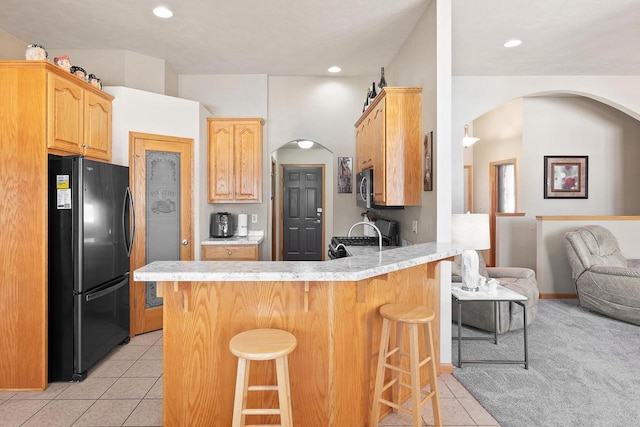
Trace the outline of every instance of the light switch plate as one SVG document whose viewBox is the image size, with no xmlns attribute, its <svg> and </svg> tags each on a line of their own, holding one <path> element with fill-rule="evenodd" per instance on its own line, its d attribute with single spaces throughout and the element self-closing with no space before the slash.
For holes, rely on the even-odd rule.
<svg viewBox="0 0 640 427">
<path fill-rule="evenodd" d="M 251 222 L 253 223 L 257 223 L 258 221 L 258 215 L 256 214 L 252 214 L 251 217 Z"/>
</svg>

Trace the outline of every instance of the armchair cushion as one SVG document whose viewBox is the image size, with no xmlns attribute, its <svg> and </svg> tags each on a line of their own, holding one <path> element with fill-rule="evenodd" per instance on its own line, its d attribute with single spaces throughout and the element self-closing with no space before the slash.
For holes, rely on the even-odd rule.
<svg viewBox="0 0 640 427">
<path fill-rule="evenodd" d="M 564 234 L 563 241 L 575 283 L 580 305 L 593 311 L 621 320 L 640 325 L 640 260 L 628 260 L 622 255 L 616 239 L 611 232 L 602 226 L 594 225 L 589 225 Z"/>
</svg>

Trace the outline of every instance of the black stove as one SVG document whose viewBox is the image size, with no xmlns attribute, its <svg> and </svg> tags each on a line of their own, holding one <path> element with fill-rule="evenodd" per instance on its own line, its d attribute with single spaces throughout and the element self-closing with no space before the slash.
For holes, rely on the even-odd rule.
<svg viewBox="0 0 640 427">
<path fill-rule="evenodd" d="M 347 246 L 379 246 L 379 241 L 378 237 L 360 236 L 352 236 L 348 237 L 344 236 L 334 236 L 331 240 L 332 244 L 337 246 L 340 243 Z M 384 236 L 382 238 L 382 245 L 387 246 L 391 244 L 391 238 Z"/>
<path fill-rule="evenodd" d="M 329 246 L 328 255 L 330 259 L 335 259 L 349 256 L 346 246 L 379 246 L 379 239 L 377 236 L 373 237 L 369 236 L 333 236 Z M 398 238 L 399 236 L 397 222 L 381 219 L 377 219 L 375 224 L 382 232 L 382 246 L 398 245 Z"/>
</svg>

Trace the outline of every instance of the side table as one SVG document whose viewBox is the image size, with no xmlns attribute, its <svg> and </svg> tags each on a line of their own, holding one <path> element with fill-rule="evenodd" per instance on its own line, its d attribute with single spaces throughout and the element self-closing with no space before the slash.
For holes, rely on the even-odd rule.
<svg viewBox="0 0 640 427">
<path fill-rule="evenodd" d="M 462 368 L 462 363 L 477 363 L 524 364 L 525 369 L 528 369 L 527 325 L 526 302 L 528 298 L 503 286 L 498 285 L 495 292 L 489 292 L 484 290 L 471 292 L 462 290 L 460 287 L 452 286 L 451 290 L 452 298 L 458 305 L 458 335 L 451 338 L 458 341 L 458 367 Z M 463 360 L 462 355 L 462 340 L 488 340 L 498 344 L 498 315 L 499 309 L 498 304 L 503 301 L 508 302 L 513 302 L 523 307 L 524 325 L 523 342 L 524 340 L 524 360 Z M 494 303 L 494 337 L 462 337 L 462 303 L 471 301 L 485 301 Z"/>
</svg>

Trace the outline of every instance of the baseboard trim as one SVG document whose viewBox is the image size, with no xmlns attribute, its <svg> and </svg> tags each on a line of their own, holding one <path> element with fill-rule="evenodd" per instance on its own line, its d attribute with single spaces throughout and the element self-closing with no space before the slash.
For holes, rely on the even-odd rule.
<svg viewBox="0 0 640 427">
<path fill-rule="evenodd" d="M 566 294 L 557 293 L 540 293 L 539 296 L 540 299 L 575 299 L 577 298 L 577 294 L 570 293 Z"/>
<path fill-rule="evenodd" d="M 439 368 L 439 375 L 446 374 L 453 374 L 454 368 L 453 364 L 451 363 L 440 363 Z"/>
</svg>

